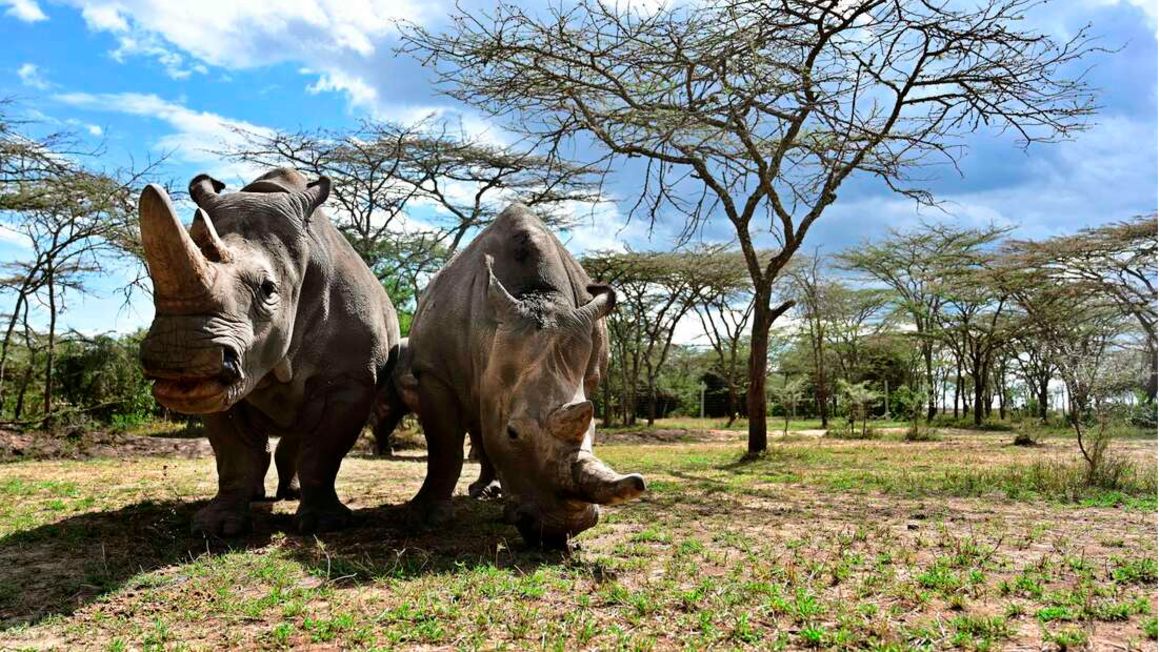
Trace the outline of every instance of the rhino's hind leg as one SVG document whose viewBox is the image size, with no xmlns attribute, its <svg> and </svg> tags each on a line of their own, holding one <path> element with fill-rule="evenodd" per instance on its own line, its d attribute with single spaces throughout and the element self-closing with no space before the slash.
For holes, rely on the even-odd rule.
<svg viewBox="0 0 1160 652">
<path fill-rule="evenodd" d="M 297 461 L 301 440 L 298 434 L 282 436 L 275 449 L 274 459 L 278 477 L 278 486 L 275 500 L 298 500 L 301 494 L 297 474 Z"/>
<path fill-rule="evenodd" d="M 448 522 L 454 515 L 450 500 L 462 471 L 463 459 L 464 426 L 454 394 L 437 380 L 424 378 L 419 382 L 420 418 L 427 444 L 427 475 L 420 489 L 408 506 L 408 520 L 414 525 L 436 525 Z"/>
<path fill-rule="evenodd" d="M 215 454 L 219 486 L 217 494 L 207 506 L 195 513 L 192 526 L 193 532 L 213 536 L 230 537 L 246 533 L 251 526 L 249 509 L 250 501 L 264 497 L 263 481 L 270 462 L 266 434 L 253 426 L 245 416 L 244 407 L 237 406 L 226 412 L 205 416 L 206 430 Z"/>
<path fill-rule="evenodd" d="M 480 466 L 480 473 L 478 479 L 469 485 L 469 496 L 481 500 L 499 499 L 502 495 L 502 489 L 496 475 L 494 467 L 483 445 L 481 437 L 477 429 L 472 429 L 469 433 L 472 445 L 472 450 L 476 453 Z"/>
<path fill-rule="evenodd" d="M 335 530 L 348 526 L 352 519 L 351 510 L 338 499 L 335 488 L 335 481 L 343 458 L 353 446 L 363 428 L 373 400 L 373 388 L 350 381 L 341 384 L 338 380 L 327 386 L 327 395 L 315 397 L 322 414 L 317 427 L 303 434 L 297 458 L 298 478 L 301 490 L 301 499 L 296 515 L 299 531 L 305 533 Z"/>
</svg>

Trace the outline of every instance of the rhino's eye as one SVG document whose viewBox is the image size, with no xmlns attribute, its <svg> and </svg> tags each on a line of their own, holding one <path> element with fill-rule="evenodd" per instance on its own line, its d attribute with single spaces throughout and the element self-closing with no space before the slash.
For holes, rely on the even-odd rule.
<svg viewBox="0 0 1160 652">
<path fill-rule="evenodd" d="M 510 439 L 514 440 L 518 438 L 518 433 L 513 427 L 509 426 L 507 428 L 507 434 Z"/>
<path fill-rule="evenodd" d="M 276 293 L 277 287 L 274 281 L 266 279 L 261 283 L 260 287 L 262 294 L 266 297 L 270 297 Z"/>
</svg>

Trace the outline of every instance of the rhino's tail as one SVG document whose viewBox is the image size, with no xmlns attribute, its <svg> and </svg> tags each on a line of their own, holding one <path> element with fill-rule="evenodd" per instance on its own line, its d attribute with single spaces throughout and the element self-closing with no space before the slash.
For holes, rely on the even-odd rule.
<svg viewBox="0 0 1160 652">
<path fill-rule="evenodd" d="M 376 400 L 370 416 L 370 424 L 375 442 L 376 455 L 389 456 L 393 454 L 393 434 L 400 421 L 411 411 L 404 398 L 401 380 L 403 376 L 411 377 L 410 369 L 404 369 L 409 363 L 409 356 L 405 355 L 409 349 L 408 338 L 403 338 L 398 345 L 391 348 L 388 359 L 379 374 Z"/>
</svg>

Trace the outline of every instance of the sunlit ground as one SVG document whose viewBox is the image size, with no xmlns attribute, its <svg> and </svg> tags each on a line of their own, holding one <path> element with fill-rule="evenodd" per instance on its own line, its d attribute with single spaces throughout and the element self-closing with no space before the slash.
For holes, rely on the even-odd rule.
<svg viewBox="0 0 1160 652">
<path fill-rule="evenodd" d="M 393 461 L 352 456 L 340 474 L 339 493 L 362 518 L 359 528 L 315 538 L 291 533 L 292 503 L 254 504 L 255 533 L 242 541 L 208 542 L 189 534 L 190 517 L 216 487 L 212 459 L 143 457 L 81 461 L 37 461 L 0 465 L 0 648 L 193 649 L 322 647 L 595 648 L 985 648 L 1082 646 L 1156 649 L 1156 440 L 1117 440 L 1112 450 L 1127 462 L 1119 489 L 1082 489 L 1074 444 L 1060 436 L 1034 448 L 1011 446 L 1010 433 L 944 434 L 939 441 L 905 442 L 898 435 L 868 442 L 797 435 L 774 439 L 766 457 L 742 463 L 744 432 L 683 443 L 632 444 L 621 434 L 601 445 L 600 454 L 618 469 L 645 473 L 650 489 L 642 501 L 608 510 L 600 525 L 579 537 L 572 555 L 529 551 L 499 518 L 501 505 L 460 498 L 456 525 L 433 532 L 414 532 L 403 526 L 401 505 L 417 488 L 426 469 L 419 450 Z M 478 470 L 468 463 L 459 493 Z"/>
</svg>

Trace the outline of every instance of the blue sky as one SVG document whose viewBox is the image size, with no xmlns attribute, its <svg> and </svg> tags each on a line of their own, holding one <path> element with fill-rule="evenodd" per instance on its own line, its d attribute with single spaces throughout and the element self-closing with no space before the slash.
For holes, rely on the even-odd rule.
<svg viewBox="0 0 1160 652">
<path fill-rule="evenodd" d="M 402 17 L 438 29 L 451 3 L 414 0 L 325 0 L 289 2 L 122 0 L 72 1 L 0 0 L 0 97 L 16 98 L 22 111 L 48 129 L 68 129 L 104 148 L 108 165 L 169 154 L 165 176 L 182 181 L 206 170 L 236 188 L 250 171 L 221 161 L 207 150 L 219 148 L 232 127 L 254 128 L 344 127 L 365 116 L 410 121 L 433 112 L 462 117 L 467 130 L 503 141 L 504 131 L 434 92 L 428 73 L 409 57 L 396 57 L 394 21 Z M 1153 0 L 1068 0 L 1051 3 L 1030 16 L 1039 28 L 1063 37 L 1089 21 L 1106 46 L 1122 48 L 1095 61 L 1089 79 L 1100 91 L 1101 110 L 1092 129 L 1068 143 L 1020 150 L 1012 140 L 984 133 L 969 137 L 961 175 L 947 168 L 930 185 L 945 206 L 928 216 L 967 223 L 996 222 L 1014 227 L 1021 237 L 1042 237 L 1157 210 L 1157 7 Z M 917 222 L 922 216 L 913 203 L 872 184 L 847 187 L 811 232 L 806 247 L 833 251 Z M 623 206 L 603 205 L 567 236 L 574 252 L 629 244 L 635 249 L 668 248 L 673 228 L 663 223 L 650 237 L 647 224 L 624 224 Z M 63 323 L 84 331 L 126 330 L 147 324 L 152 312 L 145 300 L 123 310 L 115 278 L 96 281 L 97 297 L 73 299 Z M 0 232 L 0 259 L 22 255 L 21 243 Z M 623 178 L 616 183 L 623 195 L 632 192 Z M 708 237 L 724 237 L 729 231 L 711 229 Z"/>
</svg>

